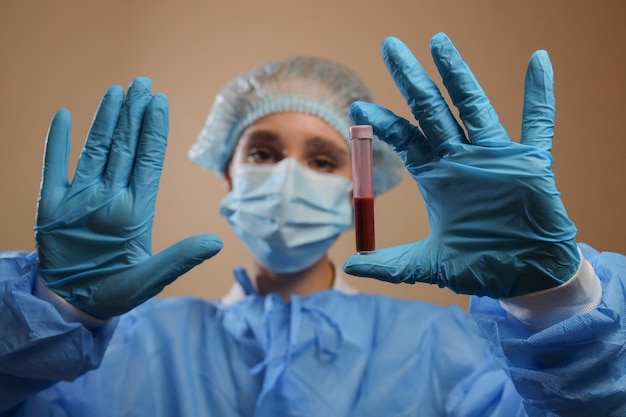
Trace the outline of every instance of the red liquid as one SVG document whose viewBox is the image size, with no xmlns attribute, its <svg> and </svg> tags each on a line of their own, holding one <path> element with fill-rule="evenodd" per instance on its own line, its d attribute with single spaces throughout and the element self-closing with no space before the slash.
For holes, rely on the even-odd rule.
<svg viewBox="0 0 626 417">
<path fill-rule="evenodd" d="M 354 208 L 356 243 L 356 249 L 357 253 L 373 252 L 375 249 L 375 238 L 374 215 L 374 199 L 371 197 L 354 197 Z"/>
</svg>

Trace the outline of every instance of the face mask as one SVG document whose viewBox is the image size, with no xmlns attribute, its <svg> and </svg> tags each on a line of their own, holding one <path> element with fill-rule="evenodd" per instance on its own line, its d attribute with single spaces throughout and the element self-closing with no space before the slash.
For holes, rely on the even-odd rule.
<svg viewBox="0 0 626 417">
<path fill-rule="evenodd" d="M 322 257 L 341 233 L 351 228 L 353 219 L 349 195 L 351 188 L 351 182 L 341 176 L 313 171 L 302 166 L 295 159 L 286 158 L 276 164 L 266 165 L 244 164 L 238 165 L 232 173 L 233 188 L 220 204 L 219 212 L 227 218 L 231 227 L 262 266 L 273 272 L 280 273 L 289 273 L 301 271 L 312 265 Z"/>
</svg>

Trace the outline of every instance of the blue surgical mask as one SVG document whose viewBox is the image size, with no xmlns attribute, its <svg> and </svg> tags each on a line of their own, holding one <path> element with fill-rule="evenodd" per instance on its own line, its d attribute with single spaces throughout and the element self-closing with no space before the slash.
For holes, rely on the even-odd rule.
<svg viewBox="0 0 626 417">
<path fill-rule="evenodd" d="M 278 273 L 291 273 L 301 271 L 311 266 L 323 256 L 341 233 L 351 228 L 353 220 L 352 211 L 349 195 L 352 186 L 350 181 L 338 175 L 317 172 L 302 166 L 294 158 L 286 158 L 276 164 L 238 164 L 231 173 L 232 181 L 232 190 L 220 204 L 219 212 L 226 217 L 234 231 L 244 243 L 257 261 L 268 270 Z"/>
</svg>

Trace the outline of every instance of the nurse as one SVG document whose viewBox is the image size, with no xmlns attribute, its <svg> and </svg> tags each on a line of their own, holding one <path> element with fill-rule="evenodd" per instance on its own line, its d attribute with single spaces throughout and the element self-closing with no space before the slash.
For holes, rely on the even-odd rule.
<svg viewBox="0 0 626 417">
<path fill-rule="evenodd" d="M 118 86 L 110 89 L 103 99 L 72 183 L 67 180 L 66 164 L 69 112 L 62 110 L 54 118 L 49 132 L 36 230 L 36 253 L 4 253 L 0 259 L 3 326 L 0 335 L 0 409 L 8 415 L 254 415 L 258 416 L 345 415 L 568 416 L 624 414 L 623 293 L 626 265 L 623 255 L 600 253 L 575 241 L 576 229 L 566 214 L 553 182 L 550 153 L 554 113 L 551 67 L 546 52 L 535 53 L 529 61 L 521 142 L 511 142 L 473 75 L 447 37 L 440 33 L 430 42 L 434 60 L 464 125 L 459 126 L 434 84 L 404 44 L 393 37 L 383 42 L 383 60 L 418 121 L 415 125 L 374 104 L 362 83 L 343 66 L 316 58 L 295 57 L 265 64 L 234 80 L 218 95 L 203 132 L 189 154 L 192 160 L 222 177 L 229 191 L 219 208 L 250 252 L 250 260 L 234 272 L 236 285 L 222 301 L 213 303 L 194 299 L 151 299 L 168 283 L 221 250 L 221 240 L 211 235 L 194 236 L 152 256 L 150 241 L 154 204 L 167 135 L 167 99 L 152 93 L 149 79 L 135 79 L 126 96 Z M 377 195 L 396 185 L 401 176 L 401 160 L 417 184 L 428 208 L 431 231 L 424 241 L 349 258 L 342 267 L 347 273 L 395 282 L 427 282 L 472 295 L 471 321 L 461 310 L 358 293 L 347 286 L 326 252 L 340 233 L 351 227 L 349 155 L 346 135 L 350 123 L 373 125 L 376 135 L 374 165 Z"/>
</svg>

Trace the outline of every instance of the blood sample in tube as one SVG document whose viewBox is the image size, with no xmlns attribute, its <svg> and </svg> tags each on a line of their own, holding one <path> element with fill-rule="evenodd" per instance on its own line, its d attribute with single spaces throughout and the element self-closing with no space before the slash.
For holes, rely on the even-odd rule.
<svg viewBox="0 0 626 417">
<path fill-rule="evenodd" d="M 373 187 L 373 170 L 372 147 L 373 130 L 371 125 L 357 125 L 350 127 L 352 170 L 353 190 L 354 218 L 356 242 L 356 252 L 359 254 L 365 254 L 375 252 L 374 198 Z"/>
</svg>

